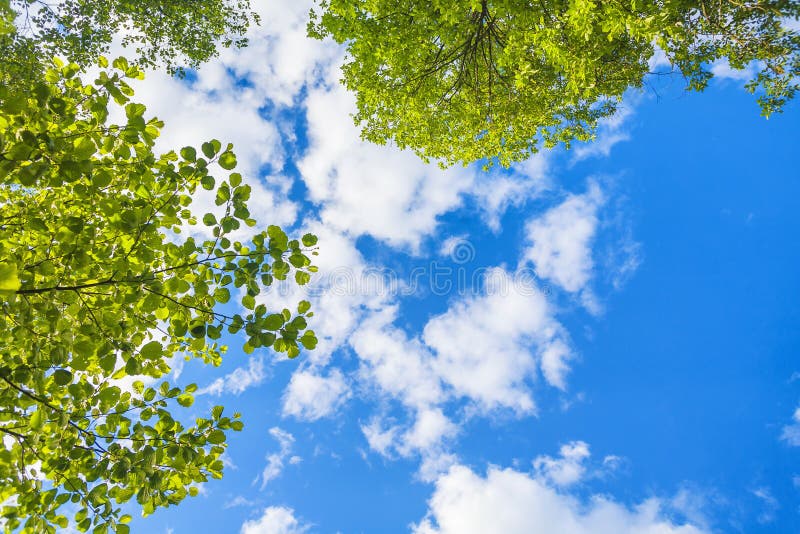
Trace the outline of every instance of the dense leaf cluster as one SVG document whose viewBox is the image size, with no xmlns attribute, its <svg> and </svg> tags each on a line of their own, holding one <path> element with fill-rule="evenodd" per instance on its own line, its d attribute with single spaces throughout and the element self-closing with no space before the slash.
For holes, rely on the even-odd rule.
<svg viewBox="0 0 800 534">
<path fill-rule="evenodd" d="M 20 37 L 36 40 L 38 49 L 48 57 L 55 54 L 64 56 L 81 65 L 90 65 L 105 52 L 115 38 L 120 38 L 122 45 L 137 52 L 137 59 L 142 65 L 153 66 L 163 62 L 171 73 L 182 67 L 194 67 L 216 56 L 220 47 L 243 47 L 248 43 L 245 34 L 250 24 L 258 22 L 258 16 L 250 10 L 249 0 L 162 1 L 158 0 L 62 0 L 55 2 L 40 0 L 10 0 L 10 7 L 18 16 Z"/>
<path fill-rule="evenodd" d="M 130 102 L 133 91 L 125 79 L 142 77 L 141 70 L 119 58 L 90 85 L 79 79 L 77 65 L 58 63 L 25 95 L 0 87 L 0 440 L 0 513 L 7 529 L 22 528 L 24 532 L 51 532 L 71 521 L 59 508 L 71 502 L 78 530 L 127 532 L 120 505 L 134 498 L 146 513 L 178 503 L 210 477 L 220 477 L 227 430 L 242 430 L 239 415 L 223 416 L 221 407 L 187 425 L 176 414 L 176 409 L 192 405 L 195 384 L 182 389 L 157 380 L 170 370 L 170 358 L 184 356 L 219 365 L 225 349 L 218 341 L 224 332 L 244 337 L 245 352 L 268 346 L 293 358 L 318 342 L 306 323 L 310 306 L 303 300 L 296 311 L 273 310 L 256 300 L 263 287 L 291 277 L 299 284 L 308 283 L 316 239 L 311 233 L 295 241 L 276 226 L 248 235 L 247 228 L 257 225 L 247 206 L 251 189 L 237 172 L 233 146 L 214 141 L 157 156 L 152 147 L 163 123 L 145 116 L 145 106 Z M 219 212 L 198 217 L 191 209 L 193 194 L 201 189 L 213 193 Z M 124 106 L 125 124 L 108 124 L 110 106 Z M 202 224 L 209 239 L 195 238 L 192 226 Z"/>
<path fill-rule="evenodd" d="M 692 89 L 701 90 L 709 83 L 713 61 L 725 59 L 738 70 L 753 64 L 756 74 L 746 87 L 758 95 L 763 114 L 769 116 L 795 95 L 800 85 L 800 34 L 787 28 L 786 21 L 800 17 L 800 3 L 795 0 L 450 0 L 321 0 L 319 12 L 313 12 L 308 32 L 319 39 L 328 36 L 347 46 L 348 57 L 343 70 L 343 83 L 357 94 L 356 123 L 363 126 L 363 137 L 379 144 L 393 141 L 402 148 L 409 147 L 425 159 L 439 159 L 443 164 L 466 163 L 484 158 L 496 158 L 503 166 L 526 158 L 539 147 L 592 138 L 599 119 L 613 114 L 626 89 L 641 86 L 650 72 L 649 62 L 657 44 Z"/>
</svg>

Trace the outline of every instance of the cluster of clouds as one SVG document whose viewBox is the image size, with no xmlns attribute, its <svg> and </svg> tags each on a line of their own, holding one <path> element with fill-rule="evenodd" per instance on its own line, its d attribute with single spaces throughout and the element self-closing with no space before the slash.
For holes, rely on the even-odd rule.
<svg viewBox="0 0 800 534">
<path fill-rule="evenodd" d="M 546 283 L 593 314 L 603 311 L 594 286 L 603 267 L 595 247 L 614 194 L 601 180 L 589 178 L 581 192 L 562 191 L 554 178 L 552 157 L 542 153 L 509 169 L 484 172 L 477 167 L 443 169 L 390 146 L 379 147 L 362 142 L 350 117 L 355 101 L 338 83 L 342 48 L 305 37 L 309 2 L 279 0 L 254 3 L 262 18 L 244 50 L 223 52 L 187 83 L 156 72 L 135 85 L 137 99 L 167 124 L 158 146 L 167 150 L 216 138 L 233 142 L 241 172 L 253 189 L 250 210 L 262 225 L 275 224 L 320 236 L 320 255 L 314 259 L 321 276 L 345 268 L 356 276 L 374 267 L 355 244 L 365 235 L 395 250 L 419 257 L 433 238 L 449 251 L 448 236 L 437 236 L 440 217 L 472 202 L 489 231 L 499 233 L 504 212 L 544 195 L 553 202 L 524 223 L 524 239 L 514 264 L 487 266 L 487 287 L 482 294 L 453 297 L 445 311 L 429 318 L 417 333 L 400 326 L 400 297 L 383 287 L 341 295 L 319 287 L 312 297 L 315 330 L 321 341 L 291 376 L 282 397 L 282 415 L 309 423 L 332 416 L 344 409 L 356 390 L 375 399 L 374 412 L 360 426 L 371 452 L 386 458 L 418 458 L 418 478 L 434 484 L 427 514 L 411 527 L 416 532 L 520 532 L 696 534 L 704 530 L 669 518 L 669 504 L 653 496 L 632 507 L 606 496 L 576 497 L 572 490 L 599 470 L 589 466 L 589 446 L 582 442 L 566 443 L 555 457 L 537 456 L 528 471 L 491 466 L 483 473 L 462 463 L 455 446 L 465 420 L 503 413 L 519 418 L 537 415 L 536 390 L 543 386 L 567 393 L 571 364 L 578 356 L 559 317 L 559 308 L 542 286 Z M 267 380 L 269 362 L 262 355 L 201 389 L 207 395 L 236 395 Z M 285 506 L 271 506 L 241 526 L 242 534 L 307 532 L 313 526 Z M 632 111 L 630 106 L 602 124 L 598 143 L 576 147 L 572 161 L 608 156 L 615 145 L 629 138 L 626 126 Z M 294 436 L 276 426 L 268 431 L 278 444 L 256 481 L 263 487 L 300 458 L 292 454 Z M 491 286 L 506 284 L 522 269 L 534 269 L 539 291 L 494 293 Z M 626 240 L 616 268 L 621 279 L 637 269 L 641 256 L 635 241 Z M 295 288 L 261 295 L 270 306 L 287 307 L 308 296 Z M 355 369 L 345 370 L 332 356 L 346 350 L 356 357 Z M 213 212 L 213 198 L 197 197 L 194 209 Z M 800 432 L 787 426 L 784 439 L 800 441 Z M 301 189 L 311 208 L 291 196 Z M 601 462 L 606 468 L 617 460 L 609 456 Z"/>
<path fill-rule="evenodd" d="M 413 153 L 363 143 L 348 114 L 354 109 L 353 97 L 337 83 L 341 51 L 336 45 L 308 40 L 304 32 L 309 5 L 299 2 L 257 3 L 262 22 L 243 51 L 224 51 L 187 83 L 155 72 L 136 85 L 136 98 L 167 123 L 158 147 L 165 149 L 200 143 L 212 137 L 233 141 L 242 172 L 254 190 L 250 203 L 253 214 L 262 224 L 276 223 L 320 236 L 321 254 L 314 260 L 323 275 L 345 267 L 354 274 L 372 267 L 354 244 L 365 234 L 399 251 L 421 255 L 423 242 L 436 235 L 439 217 L 462 206 L 471 197 L 489 229 L 498 232 L 504 211 L 553 188 L 547 155 L 538 155 L 508 171 L 485 173 L 476 167 L 444 169 L 422 163 Z M 397 326 L 399 298 L 382 289 L 351 295 L 335 295 L 322 289 L 312 299 L 320 345 L 292 376 L 283 396 L 282 414 L 309 422 L 330 416 L 345 405 L 356 383 L 380 398 L 396 401 L 408 417 L 396 422 L 378 411 L 362 430 L 373 451 L 383 455 L 420 456 L 424 464 L 437 467 L 423 476 L 428 480 L 455 460 L 446 444 L 460 432 L 457 417 L 474 417 L 504 409 L 518 416 L 537 414 L 533 386 L 539 381 L 564 391 L 573 354 L 568 336 L 544 292 L 472 295 L 456 299 L 444 313 L 430 319 L 420 333 L 412 334 Z M 591 181 L 583 194 L 560 194 L 564 201 L 527 223 L 527 248 L 520 254 L 518 269 L 531 266 L 540 278 L 579 296 L 587 307 L 594 301 L 590 287 L 595 267 L 591 250 L 605 196 L 598 183 Z M 238 394 L 263 382 L 268 374 L 263 357 L 258 357 L 200 390 L 209 395 Z M 330 360 L 333 353 L 345 347 L 358 356 L 358 371 L 346 373 Z M 287 193 L 298 176 L 314 209 L 300 220 L 301 205 Z M 290 306 L 305 295 L 290 292 L 263 296 L 268 304 Z M 488 282 L 507 283 L 516 271 L 506 266 L 489 267 Z M 195 210 L 214 211 L 212 198 L 197 197 Z M 293 118 L 298 112 L 306 119 L 301 129 Z M 305 135 L 303 143 L 296 141 L 300 129 Z"/>
<path fill-rule="evenodd" d="M 604 495 L 593 495 L 582 501 L 564 490 L 568 487 L 581 484 L 591 474 L 588 465 L 590 457 L 589 446 L 582 442 L 572 442 L 562 446 L 557 457 L 542 456 L 535 459 L 529 471 L 491 466 L 482 474 L 465 465 L 455 464 L 437 478 L 425 515 L 409 528 L 416 534 L 464 534 L 494 532 L 529 534 L 556 532 L 566 534 L 703 534 L 710 532 L 706 527 L 693 525 L 684 519 L 692 497 L 684 490 L 673 499 L 648 498 L 631 506 L 626 505 Z M 283 506 L 269 506 L 259 516 L 242 524 L 241 534 L 295 534 L 312 530 L 314 525 L 298 518 L 293 509 Z"/>
<path fill-rule="evenodd" d="M 484 476 L 463 465 L 453 467 L 436 481 L 427 516 L 412 528 L 416 534 L 451 533 L 466 534 L 488 532 L 521 533 L 530 534 L 555 532 L 570 534 L 699 534 L 706 531 L 690 524 L 674 522 L 667 516 L 664 502 L 656 498 L 650 498 L 630 508 L 603 495 L 593 495 L 585 502 L 555 488 L 539 476 L 509 468 L 490 467 Z"/>
</svg>

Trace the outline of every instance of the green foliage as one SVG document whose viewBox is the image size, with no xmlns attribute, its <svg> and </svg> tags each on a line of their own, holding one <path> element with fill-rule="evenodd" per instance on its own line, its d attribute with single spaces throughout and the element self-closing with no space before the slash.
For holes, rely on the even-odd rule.
<svg viewBox="0 0 800 534">
<path fill-rule="evenodd" d="M 93 64 L 100 55 L 106 52 L 115 37 L 139 56 L 135 60 L 142 66 L 153 66 L 163 63 L 170 73 L 183 72 L 184 67 L 193 68 L 217 55 L 219 47 L 244 47 L 248 42 L 244 36 L 250 24 L 259 22 L 257 15 L 250 10 L 249 0 L 194 0 L 190 1 L 136 0 L 62 0 L 58 2 L 46 2 L 42 0 L 0 0 L 0 14 L 13 10 L 21 19 L 19 31 L 3 34 L 0 20 L 0 49 L 5 55 L 0 57 L 0 71 L 4 76 L 14 70 L 18 75 L 40 67 L 36 61 L 38 57 L 48 58 L 54 55 L 65 57 L 83 66 Z"/>
<path fill-rule="evenodd" d="M 356 123 L 363 125 L 363 138 L 382 144 L 392 140 L 401 148 L 410 147 L 425 160 L 441 158 L 442 164 L 467 163 L 483 158 L 496 158 L 503 166 L 524 159 L 539 147 L 592 138 L 599 119 L 612 114 L 626 89 L 643 85 L 656 42 L 685 77 L 689 88 L 703 90 L 711 76 L 710 62 L 725 57 L 733 68 L 742 68 L 757 60 L 757 75 L 746 87 L 757 94 L 764 116 L 775 112 L 798 91 L 800 34 L 783 29 L 782 19 L 800 17 L 800 2 L 793 0 L 544 0 L 532 2 L 517 0 L 411 0 L 399 3 L 393 0 L 321 0 L 319 14 L 312 11 L 309 34 L 320 39 L 327 36 L 347 45 L 348 59 L 343 70 L 343 83 L 357 94 Z"/>
<path fill-rule="evenodd" d="M 0 0 L 0 36 L 4 36 L 14 32 L 15 30 L 14 21 L 15 15 L 14 11 L 10 7 L 9 0 Z"/>
<path fill-rule="evenodd" d="M 60 508 L 72 502 L 77 530 L 128 532 L 119 505 L 135 498 L 146 515 L 197 493 L 197 485 L 221 476 L 227 431 L 243 428 L 238 414 L 223 416 L 221 407 L 185 426 L 175 412 L 193 404 L 194 384 L 182 389 L 156 380 L 167 374 L 171 357 L 199 358 L 217 366 L 226 348 L 217 343 L 224 331 L 244 336 L 246 353 L 265 346 L 293 357 L 317 344 L 313 331 L 306 329 L 310 306 L 304 301 L 295 314 L 286 309 L 273 311 L 255 300 L 264 285 L 314 271 L 307 254 L 316 242 L 314 235 L 291 241 L 277 225 L 239 240 L 235 236 L 255 223 L 247 207 L 250 189 L 236 172 L 213 177 L 212 169 L 231 171 L 237 163 L 231 147 L 214 140 L 202 145 L 201 154 L 191 147 L 157 156 L 152 147 L 163 123 L 145 116 L 145 106 L 129 102 L 133 92 L 124 79 L 141 77 L 141 71 L 119 58 L 111 71 L 103 71 L 93 84 L 86 85 L 76 76 L 78 66 L 59 62 L 46 72 L 46 80 L 21 96 L 0 86 L 0 438 L 0 519 L 7 529 L 39 534 L 66 527 L 69 521 Z M 204 240 L 184 235 L 185 228 L 199 224 L 190 204 L 198 187 L 211 191 L 222 215 L 204 214 L 202 223 L 214 238 Z M 124 106 L 126 124 L 108 125 L 109 105 Z M 236 300 L 249 311 L 237 314 Z"/>
</svg>

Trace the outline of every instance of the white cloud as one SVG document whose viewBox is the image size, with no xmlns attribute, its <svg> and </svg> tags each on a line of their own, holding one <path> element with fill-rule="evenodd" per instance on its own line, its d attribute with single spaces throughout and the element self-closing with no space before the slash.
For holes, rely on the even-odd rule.
<svg viewBox="0 0 800 534">
<path fill-rule="evenodd" d="M 597 182 L 591 181 L 586 192 L 580 195 L 570 195 L 564 202 L 529 222 L 527 226 L 527 237 L 531 244 L 523 256 L 534 265 L 537 275 L 551 281 L 570 292 L 578 292 L 585 288 L 592 276 L 594 264 L 591 247 L 598 225 L 598 210 L 606 200 Z"/>
<path fill-rule="evenodd" d="M 726 504 L 725 500 L 715 489 L 704 489 L 684 484 L 670 500 L 669 507 L 682 515 L 689 522 L 703 528 L 705 530 L 711 530 L 711 521 L 710 517 L 713 511 L 721 506 Z"/>
<path fill-rule="evenodd" d="M 800 405 L 795 411 L 793 415 L 793 422 L 790 424 L 783 427 L 781 435 L 781 439 L 785 441 L 792 446 L 800 446 Z"/>
<path fill-rule="evenodd" d="M 550 385 L 564 389 L 570 351 L 562 326 L 552 317 L 544 295 L 534 287 L 520 285 L 513 274 L 497 267 L 486 273 L 485 293 L 477 296 L 465 296 L 454 302 L 446 312 L 429 320 L 420 337 L 412 337 L 394 324 L 398 313 L 397 306 L 388 307 L 367 316 L 350 338 L 350 345 L 362 362 L 358 375 L 367 389 L 372 388 L 380 398 L 396 400 L 404 407 L 407 419 L 399 422 L 383 416 L 376 416 L 361 427 L 371 449 L 386 457 L 420 455 L 421 465 L 418 476 L 424 480 L 431 480 L 458 460 L 449 450 L 451 441 L 459 433 L 459 426 L 447 412 L 456 400 L 467 401 L 459 406 L 468 416 L 506 409 L 519 416 L 536 413 L 531 387 L 540 369 Z"/>
<path fill-rule="evenodd" d="M 544 455 L 538 457 L 533 461 L 534 468 L 540 477 L 559 487 L 566 487 L 577 483 L 584 475 L 586 471 L 585 461 L 589 458 L 590 454 L 588 444 L 582 441 L 573 441 L 560 447 L 560 458 L 555 458 Z"/>
<path fill-rule="evenodd" d="M 618 143 L 630 140 L 630 133 L 625 128 L 629 119 L 633 114 L 637 97 L 633 94 L 629 94 L 626 99 L 618 108 L 615 114 L 599 121 L 596 139 L 585 143 L 577 144 L 572 151 L 572 163 L 593 157 L 608 157 L 613 147 Z"/>
<path fill-rule="evenodd" d="M 475 181 L 474 186 L 470 192 L 475 198 L 484 220 L 491 230 L 496 233 L 501 230 L 501 218 L 507 209 L 513 206 L 519 206 L 528 200 L 537 196 L 552 185 L 548 173 L 552 151 L 544 151 L 533 154 L 526 160 L 513 165 L 510 172 L 505 172 L 495 169 L 488 174 L 481 175 Z"/>
<path fill-rule="evenodd" d="M 219 396 L 225 393 L 239 395 L 249 388 L 260 384 L 265 379 L 266 375 L 263 359 L 259 357 L 252 357 L 249 361 L 248 367 L 240 367 L 223 377 L 219 377 L 210 384 L 202 389 L 198 390 L 197 395 L 208 394 Z"/>
<path fill-rule="evenodd" d="M 431 409 L 416 413 L 414 425 L 404 431 L 401 425 L 388 426 L 379 417 L 375 417 L 367 424 L 362 425 L 361 429 L 371 449 L 386 458 L 393 458 L 395 454 L 408 458 L 418 455 L 421 461 L 416 477 L 425 482 L 432 482 L 458 461 L 457 456 L 446 451 L 446 441 L 457 433 L 459 429 L 438 409 Z"/>
<path fill-rule="evenodd" d="M 278 442 L 279 446 L 278 451 L 267 456 L 267 463 L 261 474 L 256 479 L 256 481 L 260 480 L 262 491 L 270 481 L 276 478 L 282 473 L 287 458 L 290 464 L 294 464 L 299 463 L 300 458 L 295 456 L 291 456 L 291 452 L 295 439 L 292 434 L 277 427 L 273 427 L 269 429 L 270 435 Z"/>
<path fill-rule="evenodd" d="M 257 519 L 247 521 L 241 526 L 240 534 L 301 534 L 306 532 L 310 529 L 310 525 L 302 523 L 295 517 L 294 512 L 291 508 L 280 506 L 270 506 L 265 509 L 261 517 Z"/>
<path fill-rule="evenodd" d="M 298 166 L 312 201 L 319 204 L 322 223 L 354 237 L 368 234 L 391 245 L 417 252 L 421 239 L 435 231 L 439 216 L 461 206 L 465 195 L 473 196 L 488 226 L 495 231 L 499 231 L 499 221 L 505 210 L 534 196 L 547 187 L 548 155 L 536 154 L 527 161 L 514 166 L 512 172 L 496 169 L 486 173 L 473 166 L 467 168 L 457 167 L 442 170 L 435 163 L 425 164 L 414 153 L 399 150 L 391 144 L 380 146 L 361 140 L 359 129 L 353 124 L 350 115 L 355 111 L 354 96 L 330 79 L 331 84 L 320 84 L 310 89 L 304 103 L 306 111 L 309 145 Z"/>
<path fill-rule="evenodd" d="M 753 62 L 748 65 L 743 69 L 736 69 L 730 66 L 727 58 L 720 58 L 711 64 L 711 72 L 715 78 L 724 80 L 745 81 L 752 79 L 757 74 L 757 63 Z"/>
<path fill-rule="evenodd" d="M 458 464 L 459 459 L 455 454 L 438 451 L 434 454 L 429 453 L 423 456 L 417 475 L 420 480 L 427 483 L 434 483 L 438 477 L 449 471 L 449 469 Z"/>
<path fill-rule="evenodd" d="M 672 65 L 669 59 L 664 50 L 659 47 L 653 42 L 654 49 L 654 53 L 648 61 L 648 64 L 650 72 L 656 72 L 663 71 L 666 66 L 672 68 Z"/>
<path fill-rule="evenodd" d="M 557 457 L 546 455 L 537 456 L 533 462 L 533 470 L 537 479 L 544 482 L 549 486 L 562 490 L 591 479 L 600 479 L 612 474 L 621 468 L 625 462 L 624 458 L 614 455 L 604 456 L 601 462 L 590 462 L 590 448 L 588 444 L 582 441 L 572 441 L 561 446 Z"/>
<path fill-rule="evenodd" d="M 414 425 L 403 435 L 403 444 L 401 448 L 401 453 L 405 450 L 428 450 L 436 446 L 445 438 L 455 435 L 458 429 L 443 413 L 440 409 L 433 408 L 422 410 L 418 413 Z"/>
<path fill-rule="evenodd" d="M 460 251 L 466 247 L 468 252 L 472 251 L 471 258 L 466 258 L 469 260 L 474 258 L 474 251 L 472 248 L 472 244 L 469 242 L 467 234 L 460 234 L 447 237 L 441 244 L 439 248 L 439 255 L 443 257 L 450 257 L 460 263 L 459 257 Z"/>
<path fill-rule="evenodd" d="M 445 396 L 441 382 L 431 363 L 433 356 L 419 340 L 409 339 L 405 332 L 395 327 L 391 323 L 396 317 L 398 311 L 397 307 L 389 307 L 366 319 L 350 339 L 351 345 L 362 361 L 360 376 L 368 383 L 377 387 L 380 393 L 397 398 L 406 406 L 419 409 L 442 402 Z"/>
<path fill-rule="evenodd" d="M 619 290 L 626 284 L 638 269 L 643 260 L 642 245 L 633 239 L 630 230 L 622 230 L 620 238 L 614 246 L 608 248 L 605 252 L 602 266 L 613 288 Z"/>
<path fill-rule="evenodd" d="M 251 506 L 255 504 L 254 502 L 240 495 L 238 495 L 224 504 L 223 507 L 225 509 L 233 508 L 242 506 L 244 507 Z"/>
<path fill-rule="evenodd" d="M 283 415 L 290 415 L 303 420 L 313 421 L 333 414 L 350 396 L 350 389 L 339 369 L 335 369 L 327 376 L 323 376 L 310 371 L 301 370 L 294 373 L 286 390 L 283 399 Z"/>
<path fill-rule="evenodd" d="M 399 428 L 394 426 L 385 429 L 380 419 L 376 417 L 372 419 L 369 424 L 362 425 L 361 429 L 371 449 L 386 457 L 390 456 L 393 445 L 394 446 Z"/>
<path fill-rule="evenodd" d="M 379 146 L 363 142 L 349 114 L 354 111 L 354 97 L 339 85 L 311 89 L 305 101 L 308 130 L 309 147 L 298 166 L 309 191 L 310 199 L 320 205 L 320 216 L 323 224 L 354 236 L 369 234 L 394 246 L 417 250 L 421 237 L 435 230 L 438 215 L 460 206 L 462 193 L 468 191 L 474 181 L 474 171 L 458 168 L 442 170 L 433 164 L 425 164 L 413 153 L 400 151 L 390 146 Z"/>
<path fill-rule="evenodd" d="M 497 408 L 509 408 L 519 413 L 534 413 L 535 405 L 527 382 L 536 375 L 538 356 L 546 356 L 545 378 L 552 385 L 564 389 L 566 368 L 563 362 L 569 357 L 562 328 L 553 318 L 545 297 L 536 287 L 520 286 L 513 274 L 499 268 L 487 271 L 486 294 L 475 297 L 468 296 L 453 303 L 447 312 L 430 320 L 425 327 L 422 338 L 435 354 L 432 367 L 445 383 L 451 386 L 457 395 L 469 398 L 484 412 Z"/>
<path fill-rule="evenodd" d="M 318 236 L 319 255 L 312 258 L 314 265 L 318 267 L 318 271 L 307 286 L 299 287 L 293 283 L 274 285 L 261 293 L 257 300 L 275 309 L 283 307 L 294 309 L 301 299 L 311 300 L 314 316 L 310 324 L 316 333 L 319 341 L 315 350 L 305 354 L 313 370 L 328 364 L 332 352 L 345 345 L 355 329 L 364 316 L 382 308 L 394 298 L 391 288 L 384 286 L 384 280 L 379 276 L 371 276 L 378 272 L 367 264 L 355 245 L 353 238 L 313 220 L 297 233 L 310 232 Z"/>
<path fill-rule="evenodd" d="M 465 466 L 457 465 L 437 480 L 426 517 L 413 527 L 416 534 L 465 534 L 491 532 L 530 534 L 682 534 L 700 534 L 704 531 L 693 525 L 678 525 L 664 517 L 662 503 L 657 499 L 649 499 L 631 509 L 606 497 L 595 495 L 585 503 L 576 498 L 553 489 L 541 480 L 519 471 L 490 467 L 486 477 L 481 477 Z"/>
<path fill-rule="evenodd" d="M 782 24 L 785 29 L 796 32 L 800 32 L 800 18 L 792 18 L 786 17 L 782 19 Z"/>
<path fill-rule="evenodd" d="M 578 161 L 592 157 L 598 156 L 609 157 L 612 148 L 617 144 L 626 141 L 630 139 L 630 133 L 619 131 L 605 131 L 601 130 L 597 138 L 585 145 L 576 146 L 574 150 L 574 161 Z"/>
<path fill-rule="evenodd" d="M 306 28 L 308 20 L 308 13 L 314 2 L 307 0 L 272 0 L 253 2 L 253 7 L 261 18 L 260 24 L 250 29 L 248 46 L 242 50 L 227 50 L 222 52 L 222 61 L 240 78 L 245 78 L 257 88 L 259 92 L 275 104 L 282 106 L 292 106 L 303 87 L 330 76 L 327 71 L 338 66 L 341 49 L 330 41 L 320 41 L 308 38 Z"/>
<path fill-rule="evenodd" d="M 286 197 L 291 181 L 279 174 L 284 165 L 285 157 L 280 133 L 275 123 L 260 112 L 267 100 L 258 87 L 242 87 L 237 85 L 236 79 L 228 75 L 227 66 L 217 60 L 204 66 L 197 72 L 197 80 L 193 83 L 171 77 L 161 71 L 147 72 L 144 80 L 132 82 L 135 93 L 133 100 L 145 104 L 147 108 L 146 117 L 157 117 L 166 123 L 155 145 L 157 151 L 179 150 L 185 146 L 195 146 L 199 150 L 202 143 L 216 138 L 224 146 L 232 142 L 238 164 L 235 170 L 243 175 L 243 182 L 251 187 L 250 204 L 259 224 L 254 230 L 261 230 L 271 223 L 283 226 L 294 223 L 297 213 L 297 205 Z M 222 216 L 221 208 L 215 205 L 214 193 L 199 189 L 193 197 L 191 208 L 199 220 L 205 212 Z M 201 224 L 183 229 L 193 235 L 211 238 L 210 230 Z M 215 165 L 210 171 L 219 181 L 229 174 Z M 251 234 L 253 228 L 243 228 L 232 235 L 235 239 Z M 120 109 L 113 108 L 112 122 L 124 121 Z M 268 176 L 263 172 L 266 165 L 269 170 Z"/>
<path fill-rule="evenodd" d="M 773 495 L 770 488 L 765 486 L 763 486 L 752 490 L 752 494 L 761 502 L 761 511 L 757 519 L 762 524 L 770 523 L 774 521 L 776 512 L 780 507 L 778 500 Z"/>
<path fill-rule="evenodd" d="M 264 95 L 256 88 L 245 88 L 236 86 L 236 80 L 227 75 L 225 66 L 216 62 L 206 65 L 197 72 L 197 81 L 192 84 L 169 76 L 159 71 L 147 73 L 144 81 L 134 82 L 135 100 L 147 105 L 147 115 L 155 115 L 166 123 L 155 147 L 161 150 L 177 149 L 189 145 L 199 147 L 204 142 L 215 138 L 223 143 L 232 142 L 237 156 L 238 168 L 243 175 L 256 176 L 261 166 L 266 164 L 278 169 L 283 166 L 284 157 L 278 128 L 267 118 L 263 117 L 259 110 L 265 103 Z"/>
<path fill-rule="evenodd" d="M 379 396 L 396 399 L 405 407 L 409 422 L 390 424 L 378 415 L 360 427 L 371 449 L 386 457 L 391 457 L 396 454 L 406 458 L 419 455 L 421 464 L 418 475 L 422 480 L 431 481 L 443 469 L 447 468 L 456 459 L 445 450 L 448 440 L 457 434 L 458 428 L 444 413 L 438 405 L 447 399 L 442 382 L 431 366 L 432 356 L 419 340 L 409 339 L 403 331 L 390 324 L 396 313 L 396 308 L 389 308 L 365 320 L 364 324 L 354 334 L 351 341 L 352 346 L 363 362 L 359 374 L 365 386 L 374 388 Z"/>
</svg>

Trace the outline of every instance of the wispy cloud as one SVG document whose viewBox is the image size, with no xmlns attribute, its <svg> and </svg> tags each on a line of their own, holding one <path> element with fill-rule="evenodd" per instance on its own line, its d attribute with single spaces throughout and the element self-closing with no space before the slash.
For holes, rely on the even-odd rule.
<svg viewBox="0 0 800 534">
<path fill-rule="evenodd" d="M 254 483 L 260 481 L 260 488 L 263 490 L 270 481 L 278 477 L 282 472 L 287 461 L 291 464 L 295 464 L 300 461 L 300 457 L 291 455 L 292 447 L 295 441 L 294 435 L 278 427 L 273 427 L 269 429 L 269 434 L 278 442 L 279 448 L 277 452 L 269 454 L 266 459 L 267 463 L 262 472 L 254 481 Z"/>
<path fill-rule="evenodd" d="M 781 439 L 783 440 L 792 446 L 800 446 L 800 407 L 798 407 L 793 414 L 793 423 L 786 425 L 782 428 Z"/>
<path fill-rule="evenodd" d="M 759 500 L 761 509 L 758 518 L 759 523 L 766 524 L 773 522 L 775 518 L 776 513 L 780 507 L 778 500 L 774 497 L 770 488 L 766 486 L 762 486 L 752 490 L 752 494 Z"/>
<path fill-rule="evenodd" d="M 239 395 L 249 388 L 260 384 L 265 379 L 266 375 L 263 359 L 260 356 L 251 358 L 247 367 L 240 367 L 223 377 L 218 378 L 207 386 L 198 390 L 197 395 L 208 394 L 218 396 L 225 394 L 230 394 Z"/>
<path fill-rule="evenodd" d="M 238 495 L 225 503 L 223 506 L 224 509 L 228 509 L 238 507 L 244 507 L 251 506 L 255 504 L 254 502 L 244 497 L 245 496 Z"/>
</svg>

